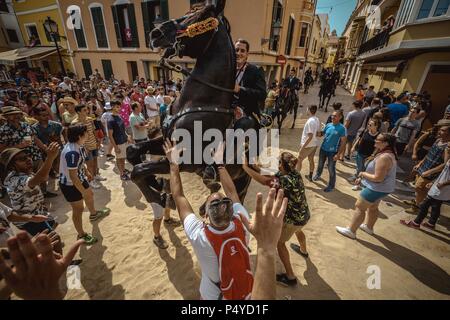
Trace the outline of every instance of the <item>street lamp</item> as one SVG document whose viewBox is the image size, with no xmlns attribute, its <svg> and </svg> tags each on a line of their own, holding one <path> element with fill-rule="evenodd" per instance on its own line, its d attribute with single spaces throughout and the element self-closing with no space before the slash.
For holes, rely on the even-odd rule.
<svg viewBox="0 0 450 320">
<path fill-rule="evenodd" d="M 63 75 L 66 76 L 66 72 L 61 54 L 58 44 L 57 39 L 57 35 L 59 35 L 58 28 L 58 24 L 49 17 L 47 17 L 47 19 L 44 23 L 44 27 L 46 31 L 50 34 L 54 41 L 58 55 L 61 69 L 62 69 Z"/>
</svg>

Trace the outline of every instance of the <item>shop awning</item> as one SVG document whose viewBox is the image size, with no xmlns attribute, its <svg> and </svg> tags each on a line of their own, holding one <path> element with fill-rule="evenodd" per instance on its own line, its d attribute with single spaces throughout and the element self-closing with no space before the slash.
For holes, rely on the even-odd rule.
<svg viewBox="0 0 450 320">
<path fill-rule="evenodd" d="M 388 72 L 393 73 L 397 72 L 400 65 L 406 61 L 407 60 L 396 60 L 392 61 L 388 61 L 376 63 L 370 63 L 364 64 L 363 68 L 367 67 L 374 68 L 376 72 Z"/>
<path fill-rule="evenodd" d="M 21 60 L 36 56 L 40 56 L 42 58 L 40 55 L 51 54 L 56 51 L 56 47 L 31 47 L 33 48 L 26 47 L 16 49 L 0 53 L 0 64 L 9 65 L 13 65 L 17 62 Z"/>
</svg>

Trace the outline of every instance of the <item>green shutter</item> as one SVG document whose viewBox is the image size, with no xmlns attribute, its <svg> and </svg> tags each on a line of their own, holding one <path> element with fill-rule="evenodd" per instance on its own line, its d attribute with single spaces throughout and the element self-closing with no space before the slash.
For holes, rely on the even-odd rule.
<svg viewBox="0 0 450 320">
<path fill-rule="evenodd" d="M 82 59 L 82 63 L 86 79 L 89 79 L 89 76 L 92 75 L 92 69 L 91 64 L 89 59 Z"/>
<path fill-rule="evenodd" d="M 160 0 L 161 12 L 161 18 L 164 20 L 168 20 L 169 18 L 169 11 L 168 0 Z"/>
<path fill-rule="evenodd" d="M 147 47 L 149 47 L 149 34 L 151 30 L 151 26 L 148 7 L 148 2 L 142 2 L 141 4 L 143 19 L 145 36 L 146 44 Z"/>
<path fill-rule="evenodd" d="M 116 6 L 112 6 L 112 11 L 114 23 L 114 26 L 117 40 L 117 44 L 119 48 L 121 48 L 123 47 L 123 43 L 122 32 L 120 29 L 118 17 L 117 8 Z"/>
<path fill-rule="evenodd" d="M 128 7 L 128 14 L 131 32 L 132 32 L 132 36 L 131 47 L 139 47 L 139 43 L 137 27 L 136 21 L 134 4 L 129 4 Z"/>
<path fill-rule="evenodd" d="M 112 67 L 111 60 L 101 60 L 103 68 L 105 79 L 105 80 L 109 80 L 111 77 L 111 76 L 113 73 Z"/>
</svg>

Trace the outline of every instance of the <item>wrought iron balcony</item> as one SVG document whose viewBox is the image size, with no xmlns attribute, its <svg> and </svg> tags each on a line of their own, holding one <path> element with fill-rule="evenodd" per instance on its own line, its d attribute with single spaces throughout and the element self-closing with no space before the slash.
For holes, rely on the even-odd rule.
<svg viewBox="0 0 450 320">
<path fill-rule="evenodd" d="M 373 50 L 377 50 L 383 48 L 388 44 L 390 35 L 389 35 L 392 29 L 393 28 L 389 28 L 383 31 L 382 31 L 367 41 L 360 45 L 358 52 L 358 55 L 360 55 Z"/>
</svg>

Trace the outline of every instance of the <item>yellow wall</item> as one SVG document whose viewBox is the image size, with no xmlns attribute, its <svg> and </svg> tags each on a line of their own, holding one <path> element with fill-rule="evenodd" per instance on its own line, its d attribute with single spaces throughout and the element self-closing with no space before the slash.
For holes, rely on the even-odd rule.
<svg viewBox="0 0 450 320">
<path fill-rule="evenodd" d="M 48 6 L 56 6 L 56 0 L 27 0 L 24 2 L 13 2 L 14 8 L 16 12 L 19 26 L 24 39 L 25 44 L 29 45 L 29 40 L 28 33 L 25 26 L 27 24 L 35 24 L 41 42 L 41 46 L 55 46 L 54 41 L 48 41 L 45 33 L 44 24 L 45 20 L 49 17 L 58 24 L 58 31 L 61 36 L 65 36 L 65 30 L 58 8 L 48 10 L 44 11 L 21 14 L 30 10 L 36 10 L 44 8 Z M 60 71 L 59 60 L 56 54 L 44 58 L 49 62 L 51 71 L 55 72 Z M 63 49 L 62 51 L 63 61 L 67 72 L 74 70 L 70 57 L 67 55 L 67 51 Z M 58 43 L 58 44 L 67 50 L 67 42 L 62 37 Z M 33 61 L 33 64 L 39 66 L 39 61 Z"/>
</svg>

